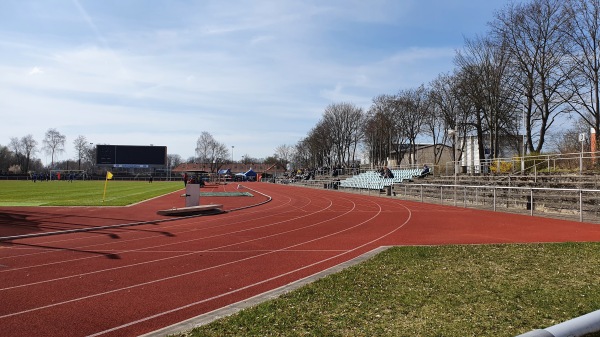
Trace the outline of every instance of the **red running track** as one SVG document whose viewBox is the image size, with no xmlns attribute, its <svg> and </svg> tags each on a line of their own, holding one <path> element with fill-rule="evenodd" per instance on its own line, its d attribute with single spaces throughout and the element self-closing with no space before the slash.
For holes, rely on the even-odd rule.
<svg viewBox="0 0 600 337">
<path fill-rule="evenodd" d="M 405 201 L 393 198 L 370 196 L 263 183 L 250 183 L 245 186 L 257 197 L 219 198 L 230 209 L 266 199 L 255 192 L 261 192 L 272 197 L 271 201 L 260 206 L 217 215 L 103 230 L 13 240 L 0 244 L 0 323 L 4 334 L 12 336 L 134 336 L 150 332 L 246 299 L 325 270 L 381 246 L 582 241 L 600 241 L 600 229 L 598 225 Z M 175 201 L 173 194 L 134 207 L 94 210 L 93 224 L 148 220 L 157 209 Z M 51 214 L 52 228 L 80 226 L 73 219 L 92 210 L 73 208 L 37 208 L 37 212 Z M 28 210 L 2 208 L 3 219 L 15 212 L 25 217 Z M 37 225 L 44 227 L 44 218 L 38 214 Z M 61 214 L 73 224 L 61 224 Z M 233 190 L 237 185 L 231 184 L 224 187 Z M 11 221 L 3 220 L 3 228 Z"/>
</svg>

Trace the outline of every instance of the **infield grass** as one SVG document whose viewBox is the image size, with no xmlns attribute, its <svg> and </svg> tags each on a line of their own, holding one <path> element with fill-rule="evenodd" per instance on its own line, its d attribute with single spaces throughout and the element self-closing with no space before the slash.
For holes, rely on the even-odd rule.
<svg viewBox="0 0 600 337">
<path fill-rule="evenodd" d="M 515 336 L 531 330 L 545 328 L 587 313 L 600 309 L 600 243 L 562 243 L 558 244 L 523 244 L 416 247 L 397 247 L 386 251 L 367 261 L 275 299 L 185 333 L 179 336 L 455 336 Z"/>
<path fill-rule="evenodd" d="M 103 197 L 105 185 L 105 181 L 75 181 L 71 183 L 67 181 L 49 181 L 45 182 L 19 181 L 12 181 L 0 181 L 0 206 L 124 206 L 182 189 L 184 185 L 180 182 L 155 182 L 151 183 L 139 181 L 119 181 L 109 180 L 106 186 L 106 194 L 103 203 Z"/>
</svg>

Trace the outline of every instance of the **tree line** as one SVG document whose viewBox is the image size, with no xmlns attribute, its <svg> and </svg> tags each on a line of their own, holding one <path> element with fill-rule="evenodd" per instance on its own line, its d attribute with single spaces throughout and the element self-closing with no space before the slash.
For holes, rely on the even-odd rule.
<svg viewBox="0 0 600 337">
<path fill-rule="evenodd" d="M 508 141 L 517 153 L 521 152 L 519 144 L 524 140 L 527 154 L 540 153 L 546 149 L 567 151 L 578 148 L 571 134 L 592 128 L 600 130 L 600 0 L 534 0 L 521 3 L 511 3 L 496 12 L 486 34 L 466 39 L 464 47 L 456 51 L 453 71 L 439 75 L 429 83 L 374 97 L 371 106 L 365 110 L 351 103 L 339 103 L 328 105 L 321 119 L 295 147 L 294 161 L 303 166 L 310 167 L 343 165 L 351 166 L 364 154 L 374 165 L 384 165 L 388 158 L 411 164 L 418 140 L 452 146 L 452 157 L 463 152 L 454 150 L 465 143 L 463 139 L 468 135 L 477 138 L 479 159 L 484 159 L 487 151 L 492 158 L 498 158 L 502 142 Z M 572 130 L 566 130 L 562 124 L 565 120 L 575 122 Z M 442 146 L 435 152 L 436 162 L 441 157 Z"/>
<path fill-rule="evenodd" d="M 468 136 L 476 138 L 478 159 L 498 158 L 502 147 L 507 145 L 513 148 L 513 153 L 538 154 L 548 149 L 561 152 L 577 152 L 580 144 L 577 135 L 591 129 L 600 130 L 600 0 L 532 0 L 520 3 L 510 3 L 496 12 L 485 33 L 465 40 L 464 46 L 456 51 L 453 70 L 440 74 L 429 83 L 374 97 L 369 108 L 365 109 L 348 102 L 334 103 L 326 107 L 321 118 L 308 134 L 294 145 L 280 145 L 266 161 L 311 168 L 344 166 L 353 168 L 363 158 L 377 166 L 385 165 L 390 158 L 398 163 L 413 164 L 419 141 L 431 144 L 443 144 L 451 147 L 451 160 L 460 160 Z M 212 139 L 213 156 L 206 156 L 207 151 L 197 149 L 198 160 L 225 162 L 228 151 L 226 146 Z M 434 164 L 438 164 L 445 147 L 434 147 Z M 197 143 L 212 143 L 201 136 Z M 572 123 L 569 129 L 565 128 L 564 122 Z"/>
<path fill-rule="evenodd" d="M 547 149 L 563 152 L 577 152 L 580 144 L 577 135 L 590 129 L 600 130 L 600 0 L 532 0 L 527 2 L 509 4 L 497 11 L 484 34 L 466 39 L 464 46 L 456 51 L 453 70 L 439 75 L 430 82 L 389 94 L 380 94 L 373 98 L 369 109 L 364 109 L 348 102 L 334 103 L 326 107 L 321 118 L 308 134 L 294 145 L 281 145 L 275 149 L 274 155 L 263 160 L 268 163 L 293 164 L 299 167 L 315 168 L 320 167 L 355 166 L 365 157 L 376 166 L 385 165 L 390 158 L 398 163 L 414 164 L 418 142 L 448 145 L 451 149 L 451 158 L 456 161 L 463 152 L 467 135 L 477 139 L 477 154 L 480 159 L 499 157 L 501 148 L 507 145 L 513 148 L 513 153 L 538 154 Z M 220 165 L 227 162 L 228 147 L 205 132 L 198 138 L 195 161 Z M 434 164 L 438 164 L 445 147 L 434 147 Z M 570 129 L 565 128 L 565 121 L 573 124 Z"/>
<path fill-rule="evenodd" d="M 40 145 L 31 134 L 21 137 L 11 137 L 8 145 L 0 145 L 0 173 L 11 173 L 15 174 L 45 171 L 46 167 L 36 155 L 38 152 L 42 151 L 50 157 L 51 162 L 49 168 L 56 169 L 87 170 L 92 166 L 95 159 L 95 148 L 87 140 L 85 136 L 79 135 L 73 142 L 73 146 L 75 150 L 76 156 L 75 160 L 55 161 L 57 156 L 65 152 L 66 140 L 66 136 L 62 134 L 54 128 L 49 128 L 46 133 Z"/>
</svg>

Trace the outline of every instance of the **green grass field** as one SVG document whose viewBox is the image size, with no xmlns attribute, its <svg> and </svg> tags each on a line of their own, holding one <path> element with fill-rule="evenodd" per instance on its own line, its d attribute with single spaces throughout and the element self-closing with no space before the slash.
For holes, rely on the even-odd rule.
<svg viewBox="0 0 600 337">
<path fill-rule="evenodd" d="M 0 181 L 0 206 L 124 206 L 185 188 L 181 182 L 155 182 L 151 183 L 139 181 L 119 181 L 109 180 L 106 185 L 106 192 L 104 202 L 103 197 L 105 185 L 105 181 L 75 181 L 71 183 L 66 181 L 31 182 L 33 181 Z"/>
<path fill-rule="evenodd" d="M 436 247 L 399 247 L 388 250 L 367 261 L 280 297 L 185 333 L 179 336 L 410 336 L 514 336 L 536 329 L 545 328 L 587 313 L 600 309 L 600 243 L 566 243 L 561 244 L 497 245 L 440 246 Z"/>
</svg>

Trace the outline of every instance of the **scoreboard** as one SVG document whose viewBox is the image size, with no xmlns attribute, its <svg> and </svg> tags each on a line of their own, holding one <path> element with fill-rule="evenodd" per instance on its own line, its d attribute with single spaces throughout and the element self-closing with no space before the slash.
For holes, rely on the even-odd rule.
<svg viewBox="0 0 600 337">
<path fill-rule="evenodd" d="M 123 145 L 97 145 L 96 152 L 96 165 L 102 166 L 142 168 L 147 167 L 162 167 L 167 165 L 167 146 L 145 146 Z"/>
</svg>

